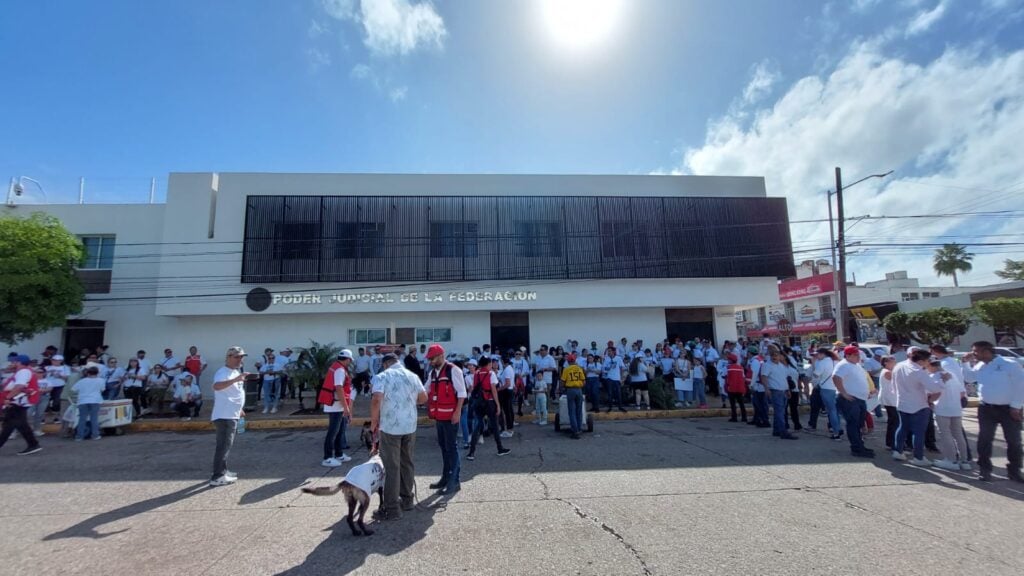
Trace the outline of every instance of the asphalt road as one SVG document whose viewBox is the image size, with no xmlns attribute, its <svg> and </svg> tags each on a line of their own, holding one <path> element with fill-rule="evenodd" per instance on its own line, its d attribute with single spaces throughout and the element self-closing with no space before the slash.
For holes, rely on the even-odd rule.
<svg viewBox="0 0 1024 576">
<path fill-rule="evenodd" d="M 848 457 L 848 444 L 806 433 L 796 442 L 776 440 L 764 431 L 718 419 L 601 422 L 594 434 L 576 442 L 547 428 L 524 425 L 508 444 L 514 452 L 499 459 L 488 442 L 474 462 L 463 462 L 463 490 L 449 501 L 440 500 L 425 488 L 439 476 L 440 459 L 432 428 L 418 430 L 416 459 L 420 506 L 398 522 L 372 523 L 378 534 L 357 539 L 347 530 L 343 497 L 313 497 L 299 492 L 300 485 L 335 483 L 347 467 L 329 472 L 319 466 L 322 435 L 317 432 L 249 432 L 239 437 L 230 463 L 241 479 L 232 487 L 206 488 L 214 443 L 213 434 L 150 433 L 78 443 L 46 436 L 42 454 L 15 457 L 23 442 L 16 437 L 0 451 L 0 574 L 176 575 L 287 574 L 590 574 L 613 575 L 648 574 L 1020 574 L 1024 566 L 1021 529 L 1024 524 L 1024 486 L 1000 479 L 986 486 L 962 474 L 912 468 L 881 457 L 868 461 Z M 997 464 L 1004 464 L 1002 443 L 997 443 Z M 355 464 L 366 458 L 366 451 L 354 451 Z"/>
</svg>

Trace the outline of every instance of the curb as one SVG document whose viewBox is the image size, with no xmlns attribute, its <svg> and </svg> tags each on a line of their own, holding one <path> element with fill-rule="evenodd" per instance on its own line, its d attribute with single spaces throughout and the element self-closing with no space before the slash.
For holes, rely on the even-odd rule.
<svg viewBox="0 0 1024 576">
<path fill-rule="evenodd" d="M 732 414 L 728 408 L 640 410 L 635 408 L 627 412 L 604 412 L 590 413 L 596 421 L 625 421 L 632 420 L 710 418 L 728 417 Z M 125 428 L 127 432 L 135 433 L 146 432 L 208 432 L 214 430 L 209 420 L 182 421 L 171 419 L 138 421 Z M 328 418 L 318 416 L 247 420 L 246 430 L 325 429 L 328 424 Z M 43 426 L 44 433 L 58 435 L 61 429 L 60 425 L 48 424 Z M 370 419 L 365 417 L 354 417 L 349 424 L 350 427 L 360 427 Z M 517 416 L 516 421 L 523 424 L 533 423 L 533 416 Z M 433 421 L 425 417 L 420 417 L 417 424 L 422 427 L 432 425 Z M 977 398 L 969 398 L 968 408 L 976 408 L 980 403 Z M 809 406 L 803 405 L 799 408 L 802 413 L 809 413 Z M 549 412 L 549 421 L 553 422 L 553 412 Z"/>
</svg>

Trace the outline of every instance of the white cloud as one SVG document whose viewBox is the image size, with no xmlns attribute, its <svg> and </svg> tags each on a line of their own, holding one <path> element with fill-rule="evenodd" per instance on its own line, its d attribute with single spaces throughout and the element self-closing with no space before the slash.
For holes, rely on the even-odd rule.
<svg viewBox="0 0 1024 576">
<path fill-rule="evenodd" d="M 744 89 L 743 98 L 744 103 L 749 105 L 757 102 L 769 94 L 772 88 L 781 77 L 776 67 L 768 61 L 762 61 L 756 65 L 752 73 L 751 80 Z"/>
<path fill-rule="evenodd" d="M 393 103 L 397 103 L 406 99 L 408 92 L 408 87 L 404 85 L 395 85 L 395 83 L 388 74 L 382 74 L 367 64 L 359 63 L 354 66 L 350 72 L 350 77 L 355 80 L 367 83 L 375 89 L 378 93 L 385 94 Z"/>
<path fill-rule="evenodd" d="M 368 65 L 361 63 L 354 65 L 349 75 L 353 78 L 362 80 L 374 77 L 372 69 Z"/>
<path fill-rule="evenodd" d="M 864 13 L 869 11 L 879 4 L 881 0 L 854 0 L 851 7 L 852 11 L 859 13 Z"/>
<path fill-rule="evenodd" d="M 331 64 L 331 56 L 326 52 L 317 48 L 308 48 L 306 51 L 307 63 L 310 69 L 310 71 L 315 72 Z"/>
<path fill-rule="evenodd" d="M 1024 200 L 1019 135 L 1024 133 L 1024 50 L 1005 54 L 950 48 L 935 60 L 921 66 L 886 54 L 883 41 L 856 43 L 828 75 L 801 77 L 775 101 L 761 107 L 740 107 L 709 123 L 704 145 L 686 150 L 681 168 L 684 173 L 765 176 L 770 194 L 787 196 L 793 220 L 826 216 L 825 190 L 833 188 L 833 167 L 842 166 L 847 184 L 866 174 L 897 169 L 887 180 L 869 180 L 850 190 L 846 198 L 847 216 L 925 214 L 1002 209 Z M 967 227 L 963 218 L 862 222 L 850 231 L 851 237 L 879 238 L 882 243 L 944 241 L 945 234 L 988 234 L 1006 221 L 973 220 Z M 919 250 L 917 256 L 877 249 L 850 262 L 860 281 L 880 278 L 885 271 L 906 269 L 928 283 L 936 282 L 930 256 Z M 793 226 L 795 248 L 827 246 L 827 224 Z M 980 255 L 974 262 L 979 278 L 1001 262 L 1005 255 Z M 813 254 L 796 254 L 799 259 Z"/>
<path fill-rule="evenodd" d="M 907 37 L 915 36 L 926 32 L 945 15 L 950 0 L 940 0 L 938 4 L 932 9 L 919 12 L 910 22 L 907 27 L 905 32 Z"/>
<path fill-rule="evenodd" d="M 400 86 L 392 89 L 389 93 L 389 98 L 394 102 L 398 102 L 405 99 L 408 91 L 408 88 L 405 86 Z"/>
<path fill-rule="evenodd" d="M 411 0 L 323 0 L 323 6 L 328 15 L 336 19 L 356 22 L 362 27 L 364 34 L 364 43 L 372 54 L 380 56 L 406 55 L 422 48 L 442 48 L 447 32 L 444 21 L 429 1 L 425 0 L 414 4 Z"/>
<path fill-rule="evenodd" d="M 307 34 L 310 39 L 315 39 L 322 35 L 326 31 L 326 27 L 319 21 L 315 19 L 311 20 L 311 21 L 307 31 Z"/>
</svg>

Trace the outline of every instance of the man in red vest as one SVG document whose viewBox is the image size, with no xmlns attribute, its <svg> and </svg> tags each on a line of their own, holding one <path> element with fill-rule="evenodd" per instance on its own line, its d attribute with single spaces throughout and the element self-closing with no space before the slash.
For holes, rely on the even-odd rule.
<svg viewBox="0 0 1024 576">
<path fill-rule="evenodd" d="M 462 406 L 467 396 L 463 370 L 446 361 L 444 347 L 434 343 L 428 349 L 426 354 L 430 367 L 426 382 L 428 410 L 428 416 L 436 422 L 437 436 L 443 459 L 443 470 L 441 480 L 430 485 L 430 489 L 437 489 L 441 495 L 452 495 L 460 490 L 460 463 L 457 445 L 457 432 L 459 428 Z"/>
</svg>

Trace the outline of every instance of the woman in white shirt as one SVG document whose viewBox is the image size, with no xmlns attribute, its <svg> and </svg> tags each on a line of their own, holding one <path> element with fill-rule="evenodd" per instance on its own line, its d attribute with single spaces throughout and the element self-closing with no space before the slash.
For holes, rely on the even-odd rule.
<svg viewBox="0 0 1024 576">
<path fill-rule="evenodd" d="M 158 415 L 163 414 L 166 406 L 167 398 L 167 394 L 170 384 L 170 379 L 163 373 L 163 366 L 159 364 L 154 364 L 146 380 L 146 391 L 147 403 L 152 413 Z"/>
<path fill-rule="evenodd" d="M 107 362 L 107 373 L 105 378 L 106 388 L 103 397 L 106 400 L 112 400 L 116 399 L 120 396 L 125 374 L 125 369 L 118 366 L 118 360 L 115 358 L 110 358 Z"/>
<path fill-rule="evenodd" d="M 631 364 L 632 368 L 634 361 L 636 370 L 630 372 L 631 383 L 634 393 L 636 408 L 650 410 L 649 388 L 647 366 L 647 360 L 644 354 L 638 353 Z"/>
<path fill-rule="evenodd" d="M 138 358 L 131 358 L 124 373 L 123 386 L 125 397 L 132 400 L 134 413 L 133 418 L 138 418 L 141 414 L 142 406 L 141 402 L 143 386 L 146 380 L 147 374 L 142 371 Z"/>
<path fill-rule="evenodd" d="M 691 371 L 692 365 L 689 359 L 690 353 L 687 350 L 679 355 L 673 367 L 673 380 L 678 379 L 684 382 L 692 378 Z M 692 383 L 691 390 L 687 390 L 680 388 L 676 388 L 677 398 L 676 407 L 688 407 L 691 405 L 692 391 Z"/>
<path fill-rule="evenodd" d="M 822 406 L 827 411 L 829 427 L 833 437 L 838 438 L 843 434 L 836 405 L 837 391 L 832 379 L 835 365 L 839 360 L 838 356 L 828 348 L 820 347 L 816 350 L 814 365 L 812 371 L 812 378 L 815 388 L 812 394 L 808 427 L 811 431 L 816 429 L 817 422 Z"/>
<path fill-rule="evenodd" d="M 966 402 L 966 389 L 961 379 L 952 377 L 943 382 L 943 389 L 938 399 L 934 404 L 933 410 L 937 427 L 937 437 L 940 449 L 944 458 L 933 462 L 933 466 L 947 470 L 971 470 L 965 438 L 962 429 L 962 402 Z M 935 370 L 942 370 L 938 361 L 934 361 L 931 367 Z"/>
<path fill-rule="evenodd" d="M 98 377 L 99 371 L 98 367 L 93 366 L 85 369 L 83 378 L 73 385 L 73 391 L 77 393 L 78 419 L 76 441 L 84 440 L 86 433 L 90 431 L 90 438 L 96 440 L 101 438 L 98 418 L 100 405 L 106 388 L 106 381 Z"/>
<path fill-rule="evenodd" d="M 591 405 L 591 412 L 598 412 L 600 407 L 600 401 L 601 379 L 603 364 L 598 354 L 589 354 L 585 368 L 586 380 L 585 384 L 586 395 Z"/>
<path fill-rule="evenodd" d="M 886 413 L 886 429 L 885 444 L 888 451 L 893 451 L 893 445 L 899 425 L 899 413 L 897 408 L 898 398 L 897 391 L 892 379 L 892 371 L 896 364 L 896 359 L 892 356 L 884 356 L 881 361 L 882 367 L 879 377 L 879 401 Z"/>
</svg>

